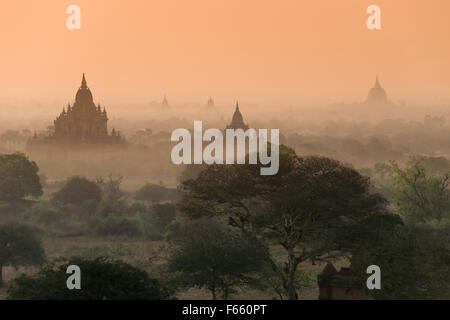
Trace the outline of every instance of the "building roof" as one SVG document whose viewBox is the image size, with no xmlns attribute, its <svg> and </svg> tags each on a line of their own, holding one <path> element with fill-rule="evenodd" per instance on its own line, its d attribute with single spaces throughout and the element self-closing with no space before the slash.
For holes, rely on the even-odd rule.
<svg viewBox="0 0 450 320">
<path fill-rule="evenodd" d="M 244 129 L 244 130 L 248 129 L 248 127 L 244 122 L 243 117 L 239 109 L 239 105 L 237 101 L 236 104 L 236 108 L 231 121 L 230 125 L 227 126 L 227 129 Z"/>
<path fill-rule="evenodd" d="M 362 284 L 352 275 L 349 269 L 342 267 L 339 273 L 334 266 L 329 262 L 323 270 L 322 273 L 318 275 L 318 282 L 319 286 L 331 287 L 350 288 L 361 288 Z"/>
<path fill-rule="evenodd" d="M 374 87 L 370 89 L 366 102 L 369 103 L 388 103 L 387 95 L 385 91 L 380 84 L 379 79 L 377 74 Z"/>
<path fill-rule="evenodd" d="M 85 74 L 83 72 L 83 76 L 82 80 L 81 85 L 76 94 L 76 96 L 75 101 L 81 103 L 89 103 L 93 102 L 93 98 L 92 94 L 90 90 L 87 86 L 87 83 L 85 78 Z"/>
</svg>

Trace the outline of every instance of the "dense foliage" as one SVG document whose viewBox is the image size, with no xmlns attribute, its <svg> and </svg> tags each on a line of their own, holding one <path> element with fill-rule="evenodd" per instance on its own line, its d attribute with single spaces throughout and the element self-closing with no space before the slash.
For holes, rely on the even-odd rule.
<svg viewBox="0 0 450 320">
<path fill-rule="evenodd" d="M 76 205 L 81 205 L 84 201 L 89 200 L 94 200 L 101 201 L 102 197 L 102 192 L 100 186 L 96 183 L 85 178 L 77 176 L 73 176 L 67 180 L 63 187 L 53 195 L 53 200 L 57 202 L 65 205 L 69 204 Z"/>
<path fill-rule="evenodd" d="M 7 224 L 5 225 L 0 225 L 0 285 L 2 285 L 2 268 L 9 265 L 18 268 L 16 267 L 27 265 L 37 265 L 44 262 L 44 251 L 35 229 L 26 225 L 12 224 Z"/>
<path fill-rule="evenodd" d="M 249 274 L 261 270 L 263 266 L 264 249 L 260 243 L 241 236 L 239 232 L 230 226 L 226 226 L 211 219 L 205 219 L 194 222 L 183 227 L 175 239 L 176 246 L 171 255 L 168 262 L 168 269 L 172 274 L 172 280 L 178 287 L 185 288 L 195 287 L 209 289 L 214 300 L 219 296 L 225 300 L 233 293 L 236 286 L 243 286 L 257 281 Z"/>
<path fill-rule="evenodd" d="M 37 165 L 34 161 L 30 161 L 23 153 L 15 153 L 13 154 L 0 154 L 0 201 L 16 201 L 28 196 L 38 197 L 42 195 L 42 187 L 38 173 L 39 169 Z"/>
<path fill-rule="evenodd" d="M 12 285 L 8 291 L 8 299 L 47 300 L 158 300 L 168 298 L 167 292 L 156 279 L 151 278 L 146 272 L 122 261 L 100 257 L 94 259 L 72 258 L 61 261 L 57 264 L 50 264 L 43 267 L 34 275 L 30 276 L 24 274 L 15 279 Z M 68 290 L 66 283 L 68 276 L 66 272 L 69 265 L 76 265 L 80 267 L 81 271 L 81 290 Z"/>
<path fill-rule="evenodd" d="M 227 218 L 230 225 L 239 228 L 245 236 L 266 241 L 266 244 L 277 244 L 285 250 L 286 258 L 283 262 L 285 266 L 280 269 L 268 251 L 265 258 L 288 294 L 289 299 L 297 299 L 297 290 L 294 283 L 298 266 L 303 261 L 329 260 L 341 255 L 340 244 L 332 239 L 332 235 L 338 233 L 352 225 L 358 226 L 364 218 L 385 211 L 386 200 L 378 194 L 372 193 L 369 179 L 363 176 L 357 171 L 342 164 L 338 161 L 322 157 L 299 157 L 289 148 L 282 146 L 280 150 L 280 168 L 278 174 L 273 176 L 260 176 L 259 165 L 232 165 L 228 166 L 212 165 L 200 173 L 196 179 L 184 181 L 182 185 L 184 196 L 181 206 L 183 212 L 193 218 L 207 216 L 221 216 Z"/>
</svg>

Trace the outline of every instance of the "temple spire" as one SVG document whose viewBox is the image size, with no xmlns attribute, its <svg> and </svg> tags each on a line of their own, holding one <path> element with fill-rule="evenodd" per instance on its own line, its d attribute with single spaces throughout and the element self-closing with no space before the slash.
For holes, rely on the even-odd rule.
<svg viewBox="0 0 450 320">
<path fill-rule="evenodd" d="M 240 129 L 247 130 L 248 128 L 248 126 L 244 123 L 242 114 L 241 113 L 239 109 L 239 105 L 237 100 L 236 103 L 236 108 L 234 114 L 233 114 L 231 123 L 227 126 L 227 129 Z"/>
<path fill-rule="evenodd" d="M 85 74 L 83 72 L 83 76 L 81 86 L 82 89 L 87 89 L 87 83 L 85 78 Z"/>
<path fill-rule="evenodd" d="M 378 75 L 377 73 L 376 77 L 375 88 L 381 88 L 381 86 L 379 82 Z"/>
<path fill-rule="evenodd" d="M 162 102 L 162 106 L 167 107 L 169 106 L 168 100 L 166 96 L 165 94 Z"/>
</svg>

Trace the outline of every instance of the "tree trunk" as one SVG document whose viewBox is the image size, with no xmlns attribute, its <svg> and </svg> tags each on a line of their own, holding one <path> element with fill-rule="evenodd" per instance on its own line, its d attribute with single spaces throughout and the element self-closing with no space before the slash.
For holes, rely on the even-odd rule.
<svg viewBox="0 0 450 320">
<path fill-rule="evenodd" d="M 293 252 L 289 252 L 288 263 L 286 272 L 288 273 L 286 278 L 285 289 L 287 292 L 288 296 L 288 300 L 297 300 L 298 298 L 297 292 L 295 286 L 295 277 L 296 269 L 298 264 L 296 260 L 295 256 Z"/>
<path fill-rule="evenodd" d="M 210 288 L 210 292 L 211 290 L 213 300 L 216 300 L 216 292 L 215 287 L 211 287 L 213 288 Z"/>
<path fill-rule="evenodd" d="M 298 298 L 298 296 L 294 285 L 292 284 L 294 283 L 289 283 L 288 286 L 287 290 L 288 292 L 288 299 L 291 300 L 297 300 Z"/>
<path fill-rule="evenodd" d="M 228 300 L 229 293 L 229 289 L 226 287 L 223 292 L 223 300 Z"/>
<path fill-rule="evenodd" d="M 3 285 L 3 279 L 2 275 L 3 267 L 4 266 L 0 265 L 0 287 L 4 286 Z"/>
</svg>

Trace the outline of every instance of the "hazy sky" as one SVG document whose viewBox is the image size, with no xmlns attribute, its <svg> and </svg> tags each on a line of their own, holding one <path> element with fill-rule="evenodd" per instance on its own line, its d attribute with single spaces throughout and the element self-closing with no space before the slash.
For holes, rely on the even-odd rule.
<svg viewBox="0 0 450 320">
<path fill-rule="evenodd" d="M 132 101 L 145 103 L 161 99 L 165 92 L 172 101 L 205 101 L 211 95 L 218 101 L 228 102 L 237 98 L 259 102 L 274 100 L 293 102 L 315 99 L 327 102 L 364 100 L 377 72 L 390 97 L 394 100 L 430 99 L 450 101 L 450 0 L 309 0 L 157 0 L 1 0 L 0 15 L 0 97 L 10 99 L 27 99 L 41 101 L 72 101 L 80 83 L 82 72 L 86 72 L 88 82 L 96 100 L 107 103 Z M 366 26 L 366 8 L 372 4 L 380 5 L 382 31 L 369 31 Z M 81 7 L 81 30 L 69 31 L 66 27 L 66 8 L 73 3 Z"/>
</svg>

